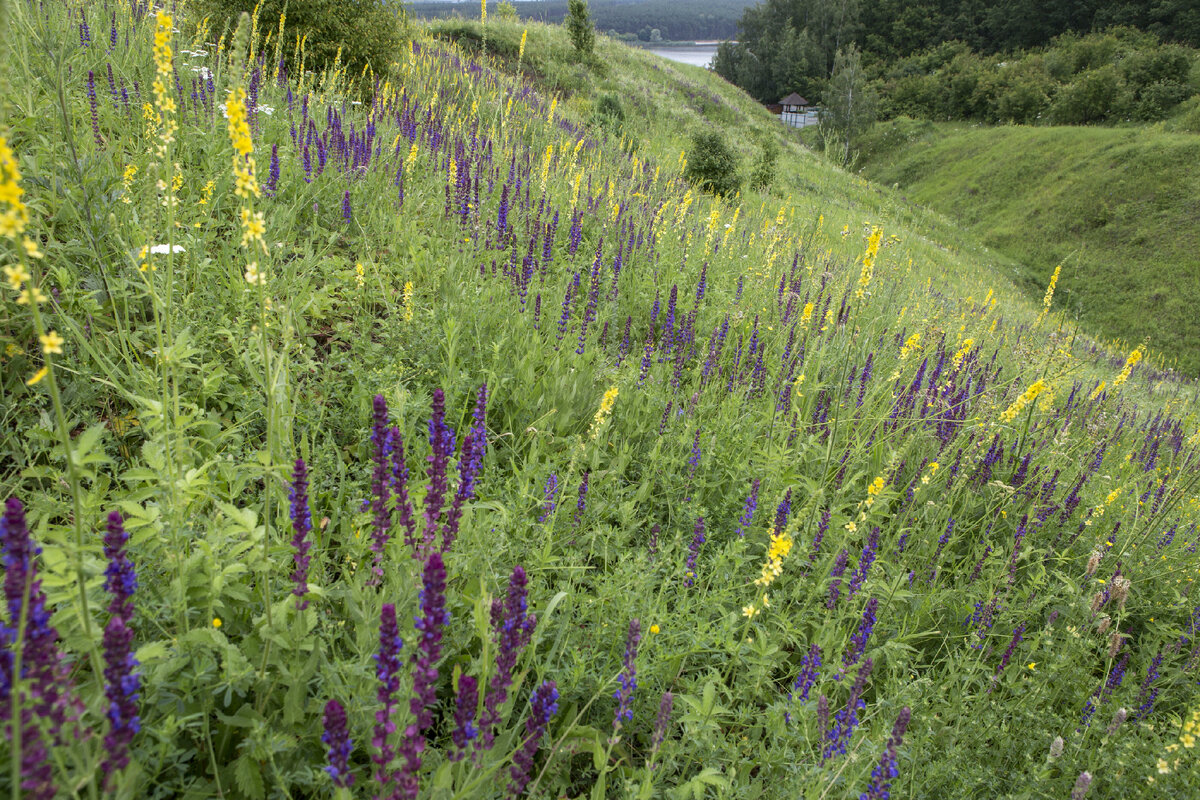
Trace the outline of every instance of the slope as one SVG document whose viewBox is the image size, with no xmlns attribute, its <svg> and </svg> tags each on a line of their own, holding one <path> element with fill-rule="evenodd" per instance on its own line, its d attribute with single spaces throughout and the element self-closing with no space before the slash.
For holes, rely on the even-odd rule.
<svg viewBox="0 0 1200 800">
<path fill-rule="evenodd" d="M 864 144 L 862 174 L 879 183 L 898 186 L 908 199 L 948 214 L 980 240 L 1021 264 L 1014 276 L 1033 299 L 1044 290 L 1046 274 L 1060 263 L 1064 265 L 1059 290 L 1065 309 L 1097 334 L 1135 343 L 1144 339 L 1167 354 L 1167 362 L 1193 374 L 1200 369 L 1200 318 L 1193 312 L 1200 297 L 1200 222 L 1196 199 L 1200 194 L 1200 135 L 1164 132 L 1161 127 L 1113 128 L 942 125 L 899 120 L 880 125 Z"/>
</svg>

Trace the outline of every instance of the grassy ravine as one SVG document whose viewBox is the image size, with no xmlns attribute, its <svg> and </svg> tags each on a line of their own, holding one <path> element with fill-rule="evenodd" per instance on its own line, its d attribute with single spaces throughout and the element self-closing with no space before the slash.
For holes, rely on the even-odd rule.
<svg viewBox="0 0 1200 800">
<path fill-rule="evenodd" d="M 984 243 L 1019 263 L 1014 278 L 1033 297 L 1041 296 L 1047 272 L 1061 262 L 1064 266 L 1059 285 L 1063 309 L 1099 335 L 1136 343 L 1146 338 L 1178 368 L 1194 375 L 1200 368 L 1200 318 L 1193 312 L 1200 300 L 1200 238 L 1195 198 L 1200 195 L 1200 134 L 1165 132 L 1160 125 L 1129 128 L 1004 126 L 986 127 L 899 120 L 880 124 L 863 143 L 861 174 L 884 185 L 895 185 L 910 200 L 945 213 Z"/>
<path fill-rule="evenodd" d="M 707 74 L 601 39 L 595 64 L 578 64 L 560 28 L 512 25 L 441 22 L 424 29 L 373 98 L 356 75 L 276 76 L 266 19 L 249 67 L 228 38 L 219 49 L 182 14 L 155 100 L 154 17 L 122 7 L 9 3 L 1 60 L 3 121 L 24 195 L 5 178 L 0 198 L 28 206 L 24 233 L 0 239 L 5 278 L 0 297 L 0 494 L 7 500 L 0 676 L 21 656 L 20 680 L 0 682 L 0 742 L 0 794 L 61 797 L 258 798 L 790 798 L 909 797 L 1190 797 L 1200 777 L 1192 737 L 1198 722 L 1197 387 L 1155 361 L 1084 339 L 1058 304 L 1030 303 L 957 228 L 811 156 L 747 97 Z M 691 191 L 681 176 L 689 131 L 720 124 L 740 147 L 772 135 L 786 144 L 775 188 L 722 201 Z M 345 707 L 350 743 L 344 772 L 329 775 L 322 733 L 331 700 Z M 139 577 L 130 612 L 111 606 L 105 572 L 124 549 Z M 248 134 L 231 137 L 220 105 L 240 83 L 255 87 Z M 494 742 L 457 761 L 462 719 L 492 708 Z M 107 712 L 115 695 L 118 724 L 139 715 L 126 766 Z M 262 193 L 235 190 L 250 138 Z M 595 114 L 603 94 L 620 98 L 623 125 Z M 137 667 L 122 658 L 121 622 L 127 618 Z M 307 462 L 307 493 L 292 482 L 297 457 Z M 417 520 L 411 533 L 397 492 L 403 485 Z M 528 626 L 518 565 L 528 577 Z"/>
</svg>

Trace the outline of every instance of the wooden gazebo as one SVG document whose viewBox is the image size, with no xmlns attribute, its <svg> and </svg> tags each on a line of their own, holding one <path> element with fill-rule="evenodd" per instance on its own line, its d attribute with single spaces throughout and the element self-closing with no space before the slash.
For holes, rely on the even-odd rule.
<svg viewBox="0 0 1200 800">
<path fill-rule="evenodd" d="M 793 127 L 802 128 L 809 124 L 814 124 L 816 120 L 815 109 L 810 105 L 809 101 L 797 93 L 792 92 L 778 102 L 781 107 L 781 121 L 785 124 Z"/>
</svg>

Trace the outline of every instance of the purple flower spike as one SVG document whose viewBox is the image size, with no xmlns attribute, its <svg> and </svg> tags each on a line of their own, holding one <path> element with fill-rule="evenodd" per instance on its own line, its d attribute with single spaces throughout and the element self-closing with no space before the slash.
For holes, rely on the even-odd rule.
<svg viewBox="0 0 1200 800">
<path fill-rule="evenodd" d="M 834 716 L 832 727 L 826 735 L 826 743 L 823 753 L 823 760 L 827 760 L 834 755 L 845 754 L 855 729 L 859 723 L 858 712 L 865 707 L 865 702 L 861 699 L 869 676 L 873 668 L 873 661 L 869 657 L 861 665 L 851 690 L 847 705 Z"/>
<path fill-rule="evenodd" d="M 911 718 L 911 711 L 909 707 L 904 707 L 899 714 L 879 763 L 873 771 L 867 791 L 861 794 L 859 800 L 889 800 L 891 781 L 899 775 L 897 765 L 898 751 Z"/>
<path fill-rule="evenodd" d="M 372 757 L 377 767 L 374 777 L 380 788 L 379 797 L 386 797 L 394 777 L 388 768 L 395 754 L 395 750 L 388 740 L 397 728 L 393 718 L 396 706 L 396 694 L 399 688 L 400 654 L 403 643 L 400 637 L 394 604 L 386 603 L 382 606 L 380 629 L 380 650 L 376 656 L 378 681 L 377 700 L 380 706 L 375 715 L 376 722 L 372 743 L 378 754 Z"/>
<path fill-rule="evenodd" d="M 342 214 L 345 222 L 348 226 L 352 221 L 352 210 L 350 194 L 349 190 L 345 190 L 343 195 L 341 209 L 342 207 Z"/>
<path fill-rule="evenodd" d="M 550 720 L 557 711 L 558 692 L 554 681 L 545 681 L 535 689 L 531 701 L 530 714 L 526 721 L 526 736 L 523 744 L 513 757 L 513 764 L 510 770 L 511 780 L 507 787 L 507 796 L 513 798 L 519 796 L 525 789 L 531 777 L 533 762 L 541 740 L 546 731 Z"/>
<path fill-rule="evenodd" d="M 690 587 L 694 585 L 698 555 L 701 547 L 705 541 L 705 525 L 703 517 L 698 517 L 695 525 L 693 538 L 689 546 L 689 551 L 686 563 L 686 569 L 684 582 L 685 586 Z"/>
<path fill-rule="evenodd" d="M 446 572 L 441 554 L 435 551 L 430 554 L 425 564 L 423 575 L 423 587 L 420 593 L 421 616 L 415 619 L 415 627 L 419 636 L 412 658 L 413 694 L 410 704 L 411 723 L 405 729 L 399 752 L 404 761 L 398 780 L 396 796 L 413 800 L 417 797 L 419 789 L 419 771 L 422 761 L 421 756 L 426 744 L 424 733 L 434 723 L 431 708 L 436 702 L 437 663 L 441 654 L 442 628 L 449 622 L 449 613 L 445 610 Z"/>
<path fill-rule="evenodd" d="M 439 387 L 433 391 L 431 414 L 428 425 L 429 437 L 431 447 L 428 490 L 425 501 L 425 527 L 422 542 L 417 543 L 422 549 L 430 547 L 434 540 L 447 486 L 447 471 L 449 458 L 454 449 L 454 435 L 445 422 L 445 400 L 443 391 Z"/>
<path fill-rule="evenodd" d="M 124 550 L 128 539 L 120 513 L 113 510 L 108 517 L 104 548 L 108 563 L 106 587 L 113 596 L 109 608 L 111 615 L 102 637 L 105 666 L 103 673 L 105 681 L 105 694 L 109 702 L 107 714 L 111 727 L 104 741 L 106 755 L 101 767 L 106 789 L 111 790 L 117 773 L 129 763 L 128 747 L 140 727 L 138 708 L 140 677 L 135 671 L 138 663 L 132 652 L 133 632 L 129 626 L 133 612 L 132 595 L 137 586 L 136 573 Z"/>
<path fill-rule="evenodd" d="M 404 527 L 405 544 L 411 548 L 416 545 L 416 525 L 413 506 L 408 494 L 407 483 L 409 475 L 402 434 L 398 427 L 392 427 L 389 432 L 391 463 L 391 490 L 396 499 L 396 504 L 400 517 L 400 524 Z"/>
<path fill-rule="evenodd" d="M 538 519 L 539 524 L 544 523 L 554 511 L 556 506 L 556 496 L 558 488 L 558 479 L 556 474 L 553 473 L 548 476 L 544 489 L 544 494 L 542 508 L 542 513 Z"/>
<path fill-rule="evenodd" d="M 867 643 L 875 625 L 878 606 L 878 598 L 871 598 L 867 603 L 857 631 L 851 639 L 843 658 L 843 674 L 856 664 L 865 652 Z"/>
<path fill-rule="evenodd" d="M 582 515 L 586 509 L 586 501 L 589 484 L 590 475 L 590 471 L 584 471 L 582 475 L 578 493 L 577 505 L 573 519 L 573 528 L 579 525 Z"/>
<path fill-rule="evenodd" d="M 669 690 L 663 694 L 655 724 L 652 740 L 652 749 L 656 752 L 660 747 L 665 738 L 673 708 L 673 695 Z"/>
<path fill-rule="evenodd" d="M 752 482 L 750 492 L 746 499 L 743 514 L 739 521 L 739 525 L 737 531 L 738 537 L 744 537 L 745 531 L 751 523 L 757 508 L 758 500 L 758 496 L 761 480 L 755 477 Z"/>
<path fill-rule="evenodd" d="M 354 785 L 355 776 L 350 773 L 348 761 L 353 748 L 348 730 L 347 715 L 342 705 L 336 700 L 329 700 L 324 708 L 324 732 L 320 740 L 328 747 L 328 764 L 324 769 L 330 776 L 334 786 L 338 788 L 348 788 Z"/>
<path fill-rule="evenodd" d="M 789 699 L 797 699 L 801 702 L 807 701 L 811 690 L 819 675 L 818 670 L 822 664 L 821 651 L 819 644 L 813 644 L 807 653 L 802 658 L 799 672 L 792 686 L 792 690 L 789 694 Z"/>
<path fill-rule="evenodd" d="M 499 710 L 507 699 L 507 691 L 512 682 L 512 674 L 521 653 L 530 640 L 536 621 L 536 616 L 527 614 L 527 579 L 525 571 L 518 565 L 512 571 L 505 600 L 494 599 L 491 610 L 491 622 L 497 646 L 495 669 L 490 681 L 480 725 L 480 736 L 476 743 L 477 749 L 486 750 L 491 748 L 494 740 L 494 726 L 500 721 Z"/>
<path fill-rule="evenodd" d="M 383 575 L 382 563 L 385 547 L 389 540 L 390 516 L 388 511 L 389 485 L 388 454 L 389 437 L 387 404 L 382 395 L 376 395 L 373 401 L 372 450 L 373 465 L 372 482 L 372 496 L 373 524 L 372 530 L 373 574 L 367 585 L 379 585 Z"/>
<path fill-rule="evenodd" d="M 454 748 L 448 755 L 450 761 L 456 762 L 462 760 L 466 754 L 465 749 L 470 741 L 476 738 L 478 731 L 474 724 L 475 715 L 478 697 L 478 687 L 477 680 L 471 676 L 464 675 L 459 678 L 458 693 L 456 699 L 454 718 L 455 728 L 451 735 Z"/>
<path fill-rule="evenodd" d="M 622 723 L 630 721 L 633 715 L 632 708 L 632 699 L 637 686 L 636 675 L 636 658 L 641 636 L 640 620 L 634 618 L 629 623 L 622 671 L 618 678 L 620 686 L 613 696 L 617 699 L 618 704 L 613 723 L 614 737 L 619 733 Z"/>
<path fill-rule="evenodd" d="M 472 428 L 464 439 L 460 464 L 460 480 L 459 485 L 446 516 L 446 520 L 442 530 L 441 552 L 446 552 L 455 539 L 465 503 L 474 497 L 477 478 L 487 446 L 486 414 L 487 400 L 487 385 L 483 384 L 479 390 L 475 407 Z"/>
<path fill-rule="evenodd" d="M 17 628 L 0 625 L 0 690 L 0 704 L 7 708 L 16 679 L 28 678 L 33 714 L 49 722 L 57 737 L 62 734 L 61 728 L 81 712 L 69 676 L 69 666 L 63 663 L 57 646 L 58 632 L 50 623 L 50 614 L 37 572 L 36 558 L 42 551 L 33 541 L 27 526 L 23 505 L 15 498 L 8 498 L 0 526 L 0 541 L 3 545 L 5 574 L 4 589 L 11 623 L 20 620 L 23 608 L 27 601 L 25 639 L 20 645 L 23 655 L 21 675 L 13 676 L 13 651 L 17 645 Z"/>
<path fill-rule="evenodd" d="M 296 608 L 302 610 L 308 607 L 308 602 L 305 598 L 308 592 L 307 579 L 309 565 L 311 558 L 308 554 L 312 544 L 308 538 L 312 528 L 308 494 L 308 474 L 307 467 L 303 459 L 297 458 L 294 468 L 292 485 L 290 492 L 290 511 L 294 534 L 292 542 L 295 569 L 291 577 L 294 583 L 293 593 L 298 599 Z"/>
</svg>

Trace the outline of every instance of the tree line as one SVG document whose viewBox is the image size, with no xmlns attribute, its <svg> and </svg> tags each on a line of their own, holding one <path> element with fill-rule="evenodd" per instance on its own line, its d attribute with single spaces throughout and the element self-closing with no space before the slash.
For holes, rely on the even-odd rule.
<svg viewBox="0 0 1200 800">
<path fill-rule="evenodd" d="M 886 65 L 955 41 L 965 52 L 986 55 L 1044 47 L 1063 34 L 1085 34 L 1120 26 L 1136 28 L 1166 43 L 1200 48 L 1200 4 L 1191 0 L 1008 0 L 766 0 L 746 10 L 738 25 L 737 42 L 722 44 L 713 65 L 717 72 L 763 102 L 772 102 L 792 90 L 817 97 L 830 76 L 838 50 L 853 44 L 861 50 L 864 66 L 879 75 L 886 71 Z M 908 68 L 920 68 L 919 62 L 906 61 Z"/>
<path fill-rule="evenodd" d="M 715 40 L 734 39 L 737 35 L 739 18 L 754 0 L 642 0 L 636 3 L 625 0 L 590 0 L 588 5 L 593 23 L 598 30 L 627 39 L 675 41 Z M 569 15 L 568 0 L 533 0 L 513 4 L 519 17 L 557 24 L 562 23 Z M 478 4 L 446 2 L 422 2 L 408 5 L 410 12 L 419 17 L 437 18 L 478 13 Z"/>
</svg>

